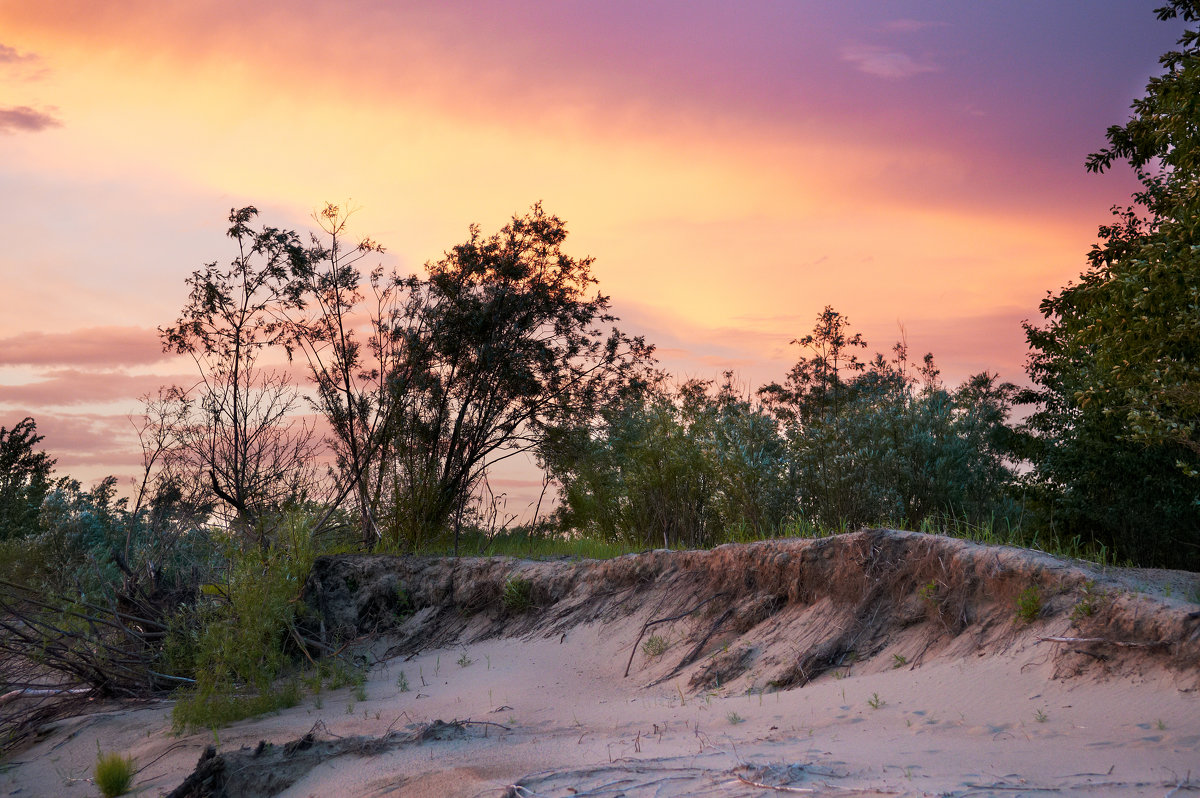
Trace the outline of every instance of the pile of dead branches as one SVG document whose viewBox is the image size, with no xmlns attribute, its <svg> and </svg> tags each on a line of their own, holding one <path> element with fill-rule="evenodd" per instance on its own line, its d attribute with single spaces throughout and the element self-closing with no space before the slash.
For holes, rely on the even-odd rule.
<svg viewBox="0 0 1200 798">
<path fill-rule="evenodd" d="M 84 698 L 141 698 L 165 693 L 191 679 L 161 672 L 156 668 L 173 617 L 190 597 L 169 591 L 127 572 L 121 586 L 97 601 L 71 597 L 0 580 L 0 754 L 20 743 L 38 726 Z"/>
</svg>

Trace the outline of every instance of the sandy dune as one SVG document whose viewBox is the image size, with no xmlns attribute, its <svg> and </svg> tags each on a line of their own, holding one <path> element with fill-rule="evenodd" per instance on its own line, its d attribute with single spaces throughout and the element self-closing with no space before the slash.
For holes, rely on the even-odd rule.
<svg viewBox="0 0 1200 798">
<path fill-rule="evenodd" d="M 134 786 L 143 795 L 167 794 L 182 783 L 210 743 L 227 755 L 228 794 L 268 794 L 290 779 L 281 796 L 492 796 L 1039 795 L 1183 795 L 1200 790 L 1200 608 L 1178 597 L 1195 586 L 1194 575 L 1091 571 L 1044 556 L 900 533 L 871 532 L 818 542 L 780 542 L 689 553 L 660 552 L 599 564 L 361 559 L 351 563 L 362 582 L 327 569 L 324 587 L 354 581 L 349 614 L 378 628 L 378 600 L 398 577 L 418 605 L 441 599 L 373 640 L 366 701 L 346 689 L 309 697 L 297 708 L 211 733 L 171 737 L 168 702 L 113 709 L 59 722 L 38 744 L 17 754 L 0 775 L 0 795 L 95 796 L 88 779 L 97 748 L 130 752 L 141 768 Z M 496 587 L 516 572 L 536 586 L 540 606 L 523 613 L 506 612 L 494 601 Z M 1046 597 L 1041 617 L 1028 624 L 1015 617 L 1012 592 L 1031 583 Z M 642 649 L 652 633 L 667 643 L 665 652 L 652 657 Z M 645 628 L 646 622 L 683 613 L 702 602 L 706 605 L 674 621 Z M 237 778 L 257 772 L 257 786 L 240 793 Z M 1154 594 L 1171 579 L 1173 599 Z M 1054 642 L 1047 637 L 1088 638 L 1093 642 Z M 1098 597 L 1087 617 L 1075 608 Z M 253 753 L 261 739 L 276 745 Z"/>
</svg>

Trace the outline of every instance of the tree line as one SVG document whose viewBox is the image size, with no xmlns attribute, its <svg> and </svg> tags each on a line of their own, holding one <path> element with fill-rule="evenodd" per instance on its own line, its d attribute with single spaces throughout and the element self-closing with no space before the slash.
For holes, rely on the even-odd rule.
<svg viewBox="0 0 1200 798">
<path fill-rule="evenodd" d="M 557 529 L 642 545 L 710 545 L 738 533 L 774 534 L 799 521 L 830 530 L 880 522 L 919 527 L 933 519 L 1020 526 L 1041 540 L 1077 540 L 1138 564 L 1200 566 L 1200 276 L 1198 212 L 1197 31 L 1187 30 L 1124 124 L 1107 130 L 1108 146 L 1087 159 L 1090 172 L 1128 161 L 1142 183 L 1129 208 L 1115 208 L 1079 279 L 1041 302 L 1041 322 L 1026 322 L 1028 387 L 1021 389 L 985 371 L 956 386 L 943 386 L 932 354 L 913 362 L 903 341 L 872 358 L 844 315 L 828 306 L 796 344 L 801 356 L 782 380 L 752 389 L 735 381 L 674 383 L 658 369 L 652 345 L 615 327 L 609 298 L 597 291 L 591 260 L 567 254 L 567 225 L 537 204 L 490 236 L 472 225 L 466 239 L 413 277 L 366 266 L 384 249 L 371 239 L 350 240 L 347 210 L 330 204 L 314 216 L 316 231 L 306 234 L 262 224 L 253 206 L 231 211 L 228 234 L 235 255 L 224 265 L 210 262 L 187 277 L 188 297 L 175 322 L 160 329 L 165 350 L 192 357 L 198 380 L 148 397 L 138 428 L 145 468 L 130 515 L 195 524 L 212 519 L 265 548 L 271 519 L 287 506 L 316 507 L 316 526 L 352 529 L 361 548 L 409 551 L 479 523 L 489 470 L 505 458 L 527 453 L 558 490 Z M 41 508 L 49 495 L 86 494 L 49 474 L 54 461 L 38 451 L 35 421 L 28 418 L 0 432 L 0 538 L 39 535 Z M 1195 4 L 1179 0 L 1158 10 L 1159 18 L 1197 21 Z"/>
</svg>

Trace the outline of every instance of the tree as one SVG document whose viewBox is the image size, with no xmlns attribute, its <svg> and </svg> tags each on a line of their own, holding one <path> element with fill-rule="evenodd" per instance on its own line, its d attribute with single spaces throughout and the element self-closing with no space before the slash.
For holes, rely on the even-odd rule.
<svg viewBox="0 0 1200 798">
<path fill-rule="evenodd" d="M 197 385 L 178 394 L 183 421 L 177 429 L 185 462 L 206 480 L 214 495 L 231 509 L 240 527 L 249 530 L 266 510 L 303 491 L 312 481 L 313 442 L 312 429 L 291 416 L 300 399 L 284 372 L 260 368 L 259 359 L 263 352 L 286 341 L 287 331 L 277 315 L 292 265 L 304 263 L 306 254 L 295 234 L 267 226 L 255 231 L 250 225 L 258 210 L 248 207 L 230 212 L 228 236 L 237 243 L 238 253 L 226 270 L 212 262 L 189 276 L 190 296 L 174 326 L 159 330 L 166 350 L 192 356 L 201 375 Z"/>
<path fill-rule="evenodd" d="M 313 235 L 304 259 L 293 259 L 287 301 L 281 305 L 287 324 L 286 344 L 301 351 L 307 363 L 317 396 L 314 405 L 328 422 L 333 433 L 330 442 L 340 467 L 342 483 L 356 496 L 363 545 L 372 546 L 379 538 L 378 513 L 384 472 L 378 465 L 387 460 L 390 428 L 397 394 L 389 385 L 402 380 L 403 301 L 417 286 L 416 278 L 385 277 L 381 267 L 376 267 L 369 276 L 371 306 L 364 313 L 359 307 L 364 300 L 362 275 L 357 265 L 367 255 L 384 252 L 383 247 L 369 239 L 347 246 L 346 227 L 350 213 L 329 203 L 315 218 L 324 236 Z M 368 334 L 363 342 L 358 326 L 366 323 Z"/>
<path fill-rule="evenodd" d="M 467 241 L 452 248 L 440 261 L 426 265 L 430 276 L 413 287 L 403 311 L 404 325 L 400 333 L 401 359 L 392 382 L 395 424 L 391 445 L 391 537 L 414 543 L 443 528 L 461 513 L 490 465 L 522 453 L 536 454 L 552 430 L 586 423 L 648 363 L 653 348 L 606 325 L 613 323 L 608 297 L 592 291 L 591 258 L 573 258 L 561 249 L 567 235 L 566 223 L 535 205 L 527 215 L 515 217 L 497 233 L 486 237 L 473 225 Z"/>
<path fill-rule="evenodd" d="M 1031 352 L 1028 370 L 1035 387 L 1024 399 L 1036 407 L 1027 424 L 1034 437 L 1032 486 L 1046 518 L 1060 532 L 1088 537 L 1146 564 L 1195 565 L 1200 562 L 1200 362 L 1200 186 L 1200 32 L 1191 28 L 1179 39 L 1180 49 L 1161 56 L 1164 73 L 1151 79 L 1128 124 L 1108 128 L 1108 146 L 1087 158 L 1087 170 L 1099 173 L 1127 160 L 1142 184 L 1130 208 L 1114 209 L 1115 221 L 1099 228 L 1101 242 L 1093 248 L 1080 279 L 1040 303 L 1045 326 L 1025 325 Z M 1155 11 L 1160 19 L 1200 20 L 1197 3 L 1177 0 Z"/>
<path fill-rule="evenodd" d="M 1180 48 L 1159 58 L 1166 72 L 1149 80 L 1145 96 L 1133 102 L 1134 115 L 1126 125 L 1107 130 L 1108 147 L 1088 157 L 1087 170 L 1101 174 L 1118 161 L 1128 161 L 1143 186 L 1133 197 L 1143 211 L 1117 211 L 1118 223 L 1100 228 L 1102 241 L 1089 254 L 1089 268 L 1079 282 L 1042 307 L 1058 316 L 1071 343 L 1090 350 L 1095 358 L 1093 381 L 1080 391 L 1080 402 L 1096 401 L 1128 414 L 1128 435 L 1138 442 L 1175 444 L 1200 455 L 1200 302 L 1200 30 L 1190 29 L 1179 39 Z M 1190 23 L 1200 22 L 1200 5 L 1192 0 L 1175 0 L 1155 12 L 1163 20 L 1179 17 Z"/>
<path fill-rule="evenodd" d="M 26 537 L 36 532 L 38 516 L 43 500 L 50 488 L 49 478 L 56 461 L 35 448 L 44 438 L 36 432 L 36 420 L 27 416 L 11 429 L 0 427 L 0 541 Z"/>
<path fill-rule="evenodd" d="M 580 428 L 554 442 L 550 471 L 561 487 L 560 525 L 609 539 L 645 545 L 704 546 L 727 540 L 740 529 L 759 536 L 776 533 L 794 510 L 794 493 L 786 443 L 774 419 L 763 408 L 738 395 L 730 372 L 718 389 L 710 381 L 690 381 L 670 391 L 656 385 L 630 392 L 604 409 L 599 429 Z"/>
</svg>

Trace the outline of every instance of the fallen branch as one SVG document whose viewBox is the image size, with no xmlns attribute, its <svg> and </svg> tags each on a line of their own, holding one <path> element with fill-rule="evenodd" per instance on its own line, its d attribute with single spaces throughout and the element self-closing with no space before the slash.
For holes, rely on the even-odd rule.
<svg viewBox="0 0 1200 798">
<path fill-rule="evenodd" d="M 646 631 L 653 626 L 681 619 L 692 614 L 703 606 L 724 594 L 715 594 L 701 601 L 690 609 L 686 611 L 670 617 L 652 620 L 645 623 L 633 645 L 629 659 L 623 677 L 628 677 L 631 666 L 639 644 Z"/>
<path fill-rule="evenodd" d="M 781 792 L 811 794 L 816 792 L 816 788 L 806 788 L 771 785 L 747 779 L 739 774 L 735 774 L 735 778 L 740 782 L 746 785 L 762 789 L 767 789 Z"/>
<path fill-rule="evenodd" d="M 1050 642 L 1084 644 L 1098 643 L 1130 648 L 1147 648 L 1162 647 L 1170 645 L 1168 642 L 1162 641 L 1136 642 L 1111 640 L 1106 638 L 1096 637 L 1085 638 L 1080 637 L 1048 636 L 1036 638 L 1037 642 Z"/>
</svg>

